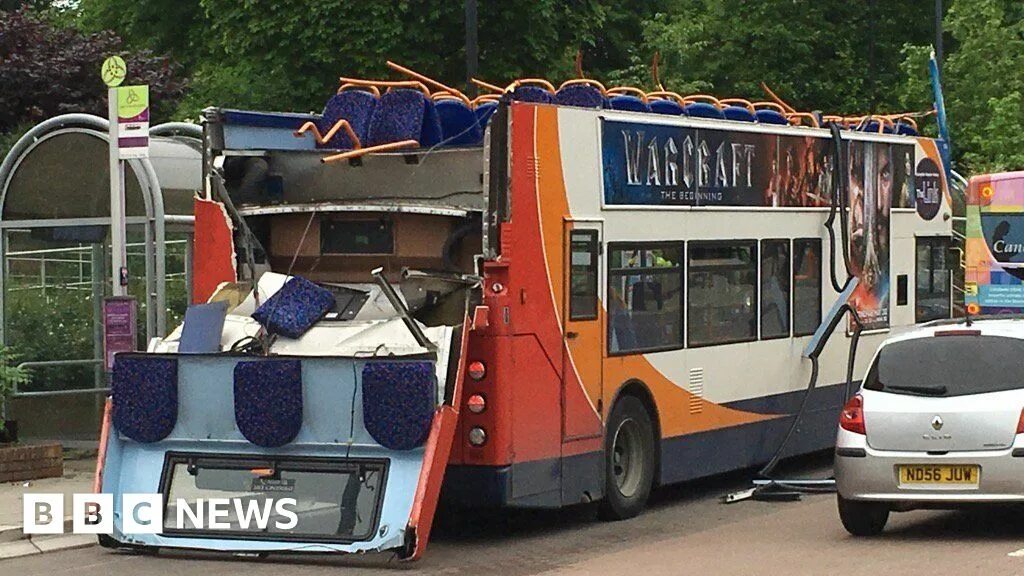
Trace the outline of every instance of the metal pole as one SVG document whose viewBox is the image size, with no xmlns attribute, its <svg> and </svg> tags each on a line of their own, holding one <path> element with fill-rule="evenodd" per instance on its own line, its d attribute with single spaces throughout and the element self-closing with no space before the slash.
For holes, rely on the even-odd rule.
<svg viewBox="0 0 1024 576">
<path fill-rule="evenodd" d="M 188 232 L 186 238 L 186 242 L 184 256 L 184 273 L 186 296 L 186 304 L 192 304 L 192 283 L 193 275 L 192 266 L 194 254 L 194 232 Z"/>
<path fill-rule="evenodd" d="M 942 0 L 935 0 L 935 50 L 939 71 L 941 72 L 943 57 L 943 5 Z"/>
<path fill-rule="evenodd" d="M 465 42 L 466 64 L 466 80 L 467 94 L 471 97 L 477 96 L 477 89 L 475 84 L 471 80 L 478 73 L 478 33 L 477 0 L 465 0 L 464 4 L 465 10 Z"/>
<path fill-rule="evenodd" d="M 109 146 L 110 201 L 112 264 L 112 296 L 127 296 L 127 279 L 126 230 L 124 199 L 124 163 L 119 159 L 118 146 L 118 125 L 117 92 L 115 88 L 108 88 Z"/>
<path fill-rule="evenodd" d="M 90 270 L 91 276 L 93 327 L 93 358 L 102 358 L 104 345 L 103 340 L 104 336 L 103 329 L 103 300 L 105 291 L 103 286 L 105 275 L 103 270 L 106 251 L 103 243 L 96 243 L 91 245 L 91 263 Z M 100 362 L 94 366 L 94 389 L 105 388 L 105 373 L 103 364 Z M 95 409 L 100 409 L 100 400 L 96 399 Z"/>
</svg>

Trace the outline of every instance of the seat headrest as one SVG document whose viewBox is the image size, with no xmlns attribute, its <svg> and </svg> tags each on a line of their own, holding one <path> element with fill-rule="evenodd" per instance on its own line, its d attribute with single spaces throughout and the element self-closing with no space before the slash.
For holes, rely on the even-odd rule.
<svg viewBox="0 0 1024 576">
<path fill-rule="evenodd" d="M 555 93 L 555 102 L 560 105 L 571 106 L 594 108 L 603 108 L 607 107 L 607 101 L 598 88 L 594 86 L 586 84 L 572 84 L 562 87 Z"/>
<path fill-rule="evenodd" d="M 635 96 L 627 95 L 616 95 L 611 97 L 608 101 L 611 108 L 617 110 L 640 112 L 651 112 L 651 107 L 640 98 Z"/>
</svg>

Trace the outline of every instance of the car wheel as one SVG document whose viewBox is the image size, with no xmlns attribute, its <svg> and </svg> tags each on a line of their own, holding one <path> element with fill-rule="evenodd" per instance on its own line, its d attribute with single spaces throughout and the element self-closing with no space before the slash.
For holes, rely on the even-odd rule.
<svg viewBox="0 0 1024 576">
<path fill-rule="evenodd" d="M 845 529 L 851 534 L 857 536 L 875 536 L 882 532 L 888 519 L 890 511 L 888 505 L 884 503 L 849 500 L 837 495 L 838 510 L 841 521 Z"/>
<path fill-rule="evenodd" d="M 645 506 L 651 491 L 655 469 L 654 431 L 650 416 L 640 399 L 626 395 L 617 402 L 607 423 L 605 445 L 605 497 L 599 508 L 599 516 L 605 520 L 619 520 L 631 518 L 639 514 Z"/>
</svg>

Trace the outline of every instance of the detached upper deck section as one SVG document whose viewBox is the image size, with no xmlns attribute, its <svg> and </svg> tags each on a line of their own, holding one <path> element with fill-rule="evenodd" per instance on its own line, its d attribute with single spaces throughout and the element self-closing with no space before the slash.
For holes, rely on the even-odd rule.
<svg viewBox="0 0 1024 576">
<path fill-rule="evenodd" d="M 352 91 L 333 96 L 322 114 L 279 113 L 213 108 L 205 109 L 208 166 L 222 171 L 229 194 L 243 216 L 308 211 L 380 211 L 464 216 L 485 210 L 483 130 L 472 110 L 466 109 L 472 118 L 464 118 L 461 137 L 445 139 L 442 127 L 453 130 L 452 120 L 442 124 L 437 113 L 445 107 L 421 97 L 415 111 L 408 105 L 357 121 L 348 121 L 345 129 L 338 127 L 340 116 L 330 114 L 336 97 L 346 94 L 369 96 L 368 92 Z M 331 158 L 354 150 L 361 153 L 349 158 Z M 353 118 L 355 113 L 349 110 L 343 116 Z"/>
</svg>

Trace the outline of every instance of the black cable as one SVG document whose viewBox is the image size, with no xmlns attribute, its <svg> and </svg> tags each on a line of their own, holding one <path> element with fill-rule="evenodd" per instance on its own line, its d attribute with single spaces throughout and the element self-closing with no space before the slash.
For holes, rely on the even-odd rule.
<svg viewBox="0 0 1024 576">
<path fill-rule="evenodd" d="M 832 185 L 829 215 L 824 224 L 828 233 L 831 258 L 830 273 L 830 278 L 833 289 L 838 293 L 842 293 L 842 287 L 838 280 L 835 261 L 836 247 L 836 237 L 834 229 L 834 222 L 840 203 L 838 196 L 841 183 L 840 159 L 841 155 L 841 135 L 839 129 L 833 122 L 830 126 L 832 134 L 833 149 L 832 153 L 833 161 Z"/>
<path fill-rule="evenodd" d="M 812 363 L 812 369 L 808 385 L 801 399 L 799 408 L 795 414 L 786 434 L 773 455 L 769 461 L 759 470 L 758 475 L 763 478 L 768 478 L 781 459 L 784 450 L 794 434 L 800 419 L 805 409 L 811 393 L 816 387 L 819 369 L 819 364 L 817 355 L 812 355 L 810 359 Z"/>
</svg>

